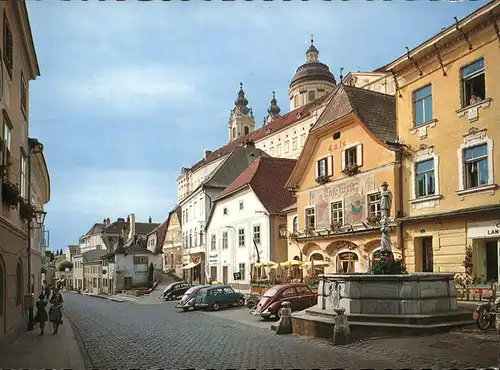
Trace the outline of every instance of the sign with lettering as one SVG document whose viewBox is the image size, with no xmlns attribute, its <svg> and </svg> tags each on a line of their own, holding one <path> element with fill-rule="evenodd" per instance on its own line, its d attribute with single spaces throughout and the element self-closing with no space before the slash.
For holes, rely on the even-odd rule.
<svg viewBox="0 0 500 370">
<path fill-rule="evenodd" d="M 316 225 L 317 229 L 324 229 L 330 227 L 330 216 L 331 208 L 330 204 L 334 201 L 344 201 L 344 211 L 345 223 L 350 224 L 359 224 L 365 216 L 367 197 L 368 192 L 375 190 L 375 181 L 373 173 L 368 175 L 350 178 L 328 184 L 316 190 L 310 192 L 310 205 L 316 205 Z"/>
<path fill-rule="evenodd" d="M 492 220 L 494 221 L 473 222 L 469 223 L 467 229 L 467 233 L 469 238 L 500 238 L 500 220 Z"/>
</svg>

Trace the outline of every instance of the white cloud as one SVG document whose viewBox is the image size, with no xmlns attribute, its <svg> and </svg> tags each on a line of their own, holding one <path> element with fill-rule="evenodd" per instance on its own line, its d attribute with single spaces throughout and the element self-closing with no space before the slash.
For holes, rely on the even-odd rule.
<svg viewBox="0 0 500 370">
<path fill-rule="evenodd" d="M 176 196 L 175 179 L 178 174 L 172 171 L 150 170 L 124 170 L 81 168 L 59 175 L 55 184 L 64 184 L 63 187 L 53 189 L 53 196 L 48 208 L 49 212 L 62 212 L 67 213 L 69 209 L 76 217 L 84 216 L 91 216 L 97 219 L 134 213 L 146 219 L 151 216 L 155 219 L 166 217 L 171 208 L 176 202 Z"/>
<path fill-rule="evenodd" d="M 135 112 L 139 113 L 160 103 L 187 101 L 194 100 L 194 95 L 199 102 L 199 91 L 195 95 L 196 85 L 201 80 L 195 81 L 192 71 L 185 71 L 182 67 L 154 66 L 130 66 L 118 67 L 106 70 L 102 70 L 93 76 L 86 78 L 81 77 L 77 80 L 61 81 L 64 95 L 78 105 L 88 104 L 128 114 Z"/>
</svg>

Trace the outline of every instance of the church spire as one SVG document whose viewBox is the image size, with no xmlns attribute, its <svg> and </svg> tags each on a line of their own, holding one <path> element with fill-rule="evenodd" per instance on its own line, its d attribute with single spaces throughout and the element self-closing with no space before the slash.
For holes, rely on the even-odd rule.
<svg viewBox="0 0 500 370">
<path fill-rule="evenodd" d="M 312 33 L 311 36 L 311 43 L 306 53 L 306 63 L 315 63 L 319 62 L 319 52 L 315 46 L 314 45 L 314 41 Z"/>
<path fill-rule="evenodd" d="M 280 111 L 281 111 L 280 107 L 279 107 L 275 96 L 275 92 L 273 90 L 272 95 L 272 97 L 271 104 L 267 111 L 268 113 L 267 118 L 266 116 L 265 123 L 267 124 L 271 122 L 273 120 L 278 117 L 280 117 Z"/>
<path fill-rule="evenodd" d="M 248 101 L 246 97 L 243 88 L 243 84 L 244 83 L 240 82 L 240 88 L 238 92 L 238 95 L 234 103 L 234 107 L 231 111 L 229 121 L 229 140 L 231 141 L 239 137 L 247 135 L 255 129 L 255 123 L 253 115 L 252 109 L 248 107 Z"/>
</svg>

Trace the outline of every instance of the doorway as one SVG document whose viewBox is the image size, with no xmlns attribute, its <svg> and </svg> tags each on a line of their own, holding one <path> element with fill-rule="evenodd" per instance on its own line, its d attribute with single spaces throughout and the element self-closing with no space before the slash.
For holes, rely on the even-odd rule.
<svg viewBox="0 0 500 370">
<path fill-rule="evenodd" d="M 490 241 L 486 242 L 486 281 L 498 281 L 498 243 L 495 239 L 495 241 Z"/>
<path fill-rule="evenodd" d="M 421 239 L 422 251 L 422 272 L 434 272 L 433 269 L 433 238 L 431 237 L 425 237 Z"/>
<path fill-rule="evenodd" d="M 223 266 L 223 285 L 227 285 L 228 283 L 228 266 Z"/>
</svg>

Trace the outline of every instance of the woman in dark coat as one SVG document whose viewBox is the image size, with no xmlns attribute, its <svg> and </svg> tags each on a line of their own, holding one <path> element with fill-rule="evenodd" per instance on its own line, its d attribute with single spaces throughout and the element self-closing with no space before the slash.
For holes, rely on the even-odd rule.
<svg viewBox="0 0 500 370">
<path fill-rule="evenodd" d="M 46 309 L 46 307 L 48 303 L 46 299 L 45 300 L 45 296 L 42 292 L 39 297 L 38 301 L 36 303 L 37 313 L 36 311 L 35 321 L 39 323 L 40 325 L 40 335 L 44 335 L 44 330 L 45 324 L 48 320 L 48 315 Z"/>
</svg>

